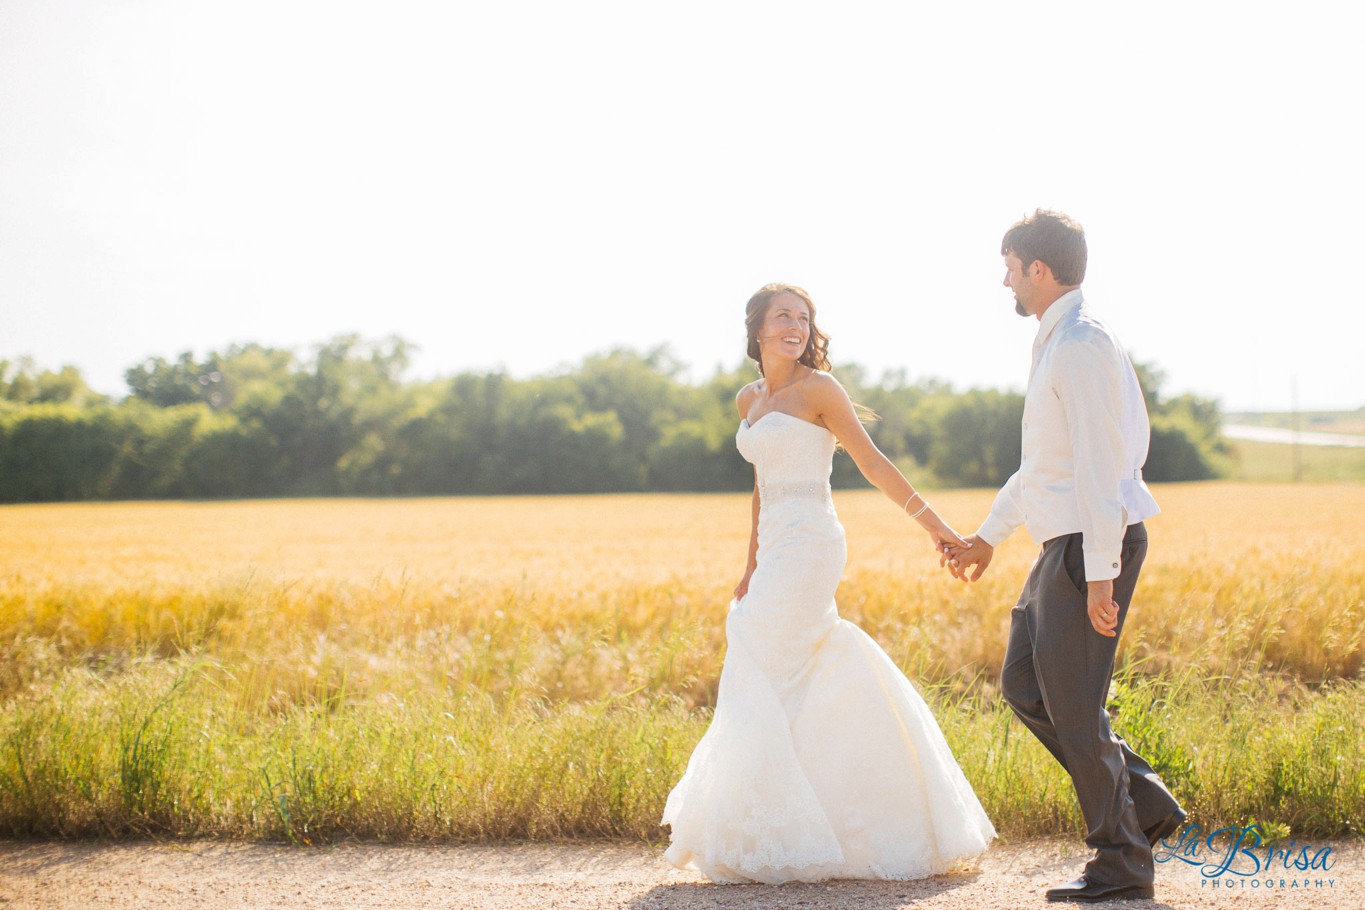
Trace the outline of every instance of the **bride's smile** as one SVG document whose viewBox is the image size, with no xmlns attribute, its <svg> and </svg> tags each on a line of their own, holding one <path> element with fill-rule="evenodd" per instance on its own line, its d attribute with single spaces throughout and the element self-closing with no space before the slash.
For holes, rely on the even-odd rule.
<svg viewBox="0 0 1365 910">
<path fill-rule="evenodd" d="M 805 351 L 809 342 L 811 317 L 809 309 L 804 302 L 794 294 L 784 293 L 774 297 L 765 316 L 760 336 L 760 347 L 765 359 L 797 360 Z"/>
</svg>

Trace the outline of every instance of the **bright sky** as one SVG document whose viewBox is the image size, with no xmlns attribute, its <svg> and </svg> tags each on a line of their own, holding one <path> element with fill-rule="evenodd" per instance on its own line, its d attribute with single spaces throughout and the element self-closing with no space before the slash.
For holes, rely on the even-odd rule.
<svg viewBox="0 0 1365 910">
<path fill-rule="evenodd" d="M 122 371 L 150 355 L 172 357 L 248 341 L 304 349 L 342 333 L 398 334 L 420 345 L 416 376 L 503 367 L 517 375 L 537 375 L 609 347 L 666 345 L 700 377 L 743 357 L 743 303 L 763 282 L 789 280 L 812 292 L 836 361 L 948 379 L 958 386 L 1023 387 L 1034 324 L 1014 316 L 998 252 L 1002 231 L 1037 205 L 1065 210 L 1085 225 L 1091 249 L 1086 295 L 1135 356 L 1167 371 L 1169 389 L 1218 396 L 1227 408 L 1287 409 L 1294 381 L 1304 409 L 1365 406 L 1365 295 L 1358 277 L 1365 248 L 1362 9 L 1358 3 L 954 3 L 336 2 L 141 0 L 5 0 L 0 5 L 0 359 L 30 355 L 44 368 L 74 363 L 100 391 L 123 393 Z"/>
</svg>

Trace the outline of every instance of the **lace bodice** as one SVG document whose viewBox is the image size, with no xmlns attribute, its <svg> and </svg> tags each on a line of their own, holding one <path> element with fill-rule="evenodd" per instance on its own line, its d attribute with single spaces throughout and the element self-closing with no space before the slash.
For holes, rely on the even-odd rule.
<svg viewBox="0 0 1365 910">
<path fill-rule="evenodd" d="M 836 441 L 834 435 L 826 428 L 781 411 L 772 411 L 760 418 L 751 426 L 747 420 L 741 422 L 735 442 L 743 458 L 756 465 L 760 496 L 766 488 L 777 492 L 810 488 L 812 492 L 828 489 Z"/>
</svg>

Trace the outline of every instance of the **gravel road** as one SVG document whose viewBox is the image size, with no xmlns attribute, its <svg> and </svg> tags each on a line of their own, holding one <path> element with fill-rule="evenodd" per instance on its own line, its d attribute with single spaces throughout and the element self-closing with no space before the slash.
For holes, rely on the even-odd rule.
<svg viewBox="0 0 1365 910">
<path fill-rule="evenodd" d="M 0 909 L 89 910 L 108 907 L 237 910 L 244 908 L 343 908 L 505 910 L 533 908 L 659 910 L 666 908 L 731 910 L 949 908 L 967 910 L 1045 907 L 1044 888 L 1075 877 L 1083 861 L 1078 842 L 1031 841 L 993 847 L 980 861 L 953 874 L 912 882 L 837 882 L 812 885 L 712 885 L 698 875 L 671 869 L 654 850 L 630 843 L 490 846 L 343 845 L 314 849 L 208 842 L 137 844 L 0 843 Z M 1108 904 L 1142 910 L 1153 908 L 1365 908 L 1365 841 L 1333 843 L 1331 871 L 1265 873 L 1237 881 L 1237 888 L 1212 888 L 1195 867 L 1171 861 L 1158 866 L 1156 900 Z"/>
</svg>

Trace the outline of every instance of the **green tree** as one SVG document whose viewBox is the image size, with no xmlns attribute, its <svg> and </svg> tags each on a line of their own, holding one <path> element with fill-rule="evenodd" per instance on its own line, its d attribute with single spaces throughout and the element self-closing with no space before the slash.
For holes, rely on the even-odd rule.
<svg viewBox="0 0 1365 910">
<path fill-rule="evenodd" d="M 627 430 L 614 410 L 592 409 L 584 399 L 582 387 L 571 377 L 553 377 L 516 384 L 504 402 L 503 421 L 492 476 L 499 492 L 527 492 L 542 493 L 632 491 L 641 489 L 639 464 L 627 440 Z"/>
<path fill-rule="evenodd" d="M 500 465 L 504 451 L 510 395 L 515 383 L 504 373 L 477 374 L 466 373 L 433 388 L 433 404 L 423 412 L 415 414 L 397 430 L 396 441 L 403 454 L 398 483 L 400 491 L 409 493 L 486 494 L 508 491 L 500 479 Z"/>
<path fill-rule="evenodd" d="M 127 371 L 129 397 L 115 404 L 92 392 L 74 368 L 42 371 L 28 359 L 0 362 L 0 499 L 7 501 L 124 497 L 544 493 L 652 490 L 740 490 L 752 484 L 753 470 L 735 450 L 735 394 L 757 374 L 747 361 L 693 384 L 664 347 L 643 353 L 619 349 L 587 357 L 579 366 L 548 376 L 519 380 L 502 373 L 466 373 L 444 380 L 412 382 L 405 379 L 413 348 L 397 337 L 371 342 L 347 334 L 319 346 L 307 357 L 258 345 L 238 345 L 198 358 L 189 351 L 172 360 L 154 357 Z M 875 443 L 918 482 L 996 486 L 1018 466 L 1022 399 L 1016 394 L 977 390 L 959 394 L 937 381 L 911 383 L 903 372 L 885 374 L 874 383 L 854 364 L 837 372 L 853 399 L 879 415 L 865 424 Z M 1148 478 L 1174 481 L 1212 476 L 1221 448 L 1218 403 L 1192 395 L 1162 396 L 1163 375 L 1151 365 L 1136 364 L 1153 423 Z M 832 479 L 840 487 L 865 485 L 850 457 L 837 456 Z"/>
<path fill-rule="evenodd" d="M 1190 481 L 1208 479 L 1218 476 L 1218 463 L 1229 453 L 1226 442 L 1221 435 L 1222 412 L 1217 401 L 1186 394 L 1167 400 L 1161 394 L 1167 375 L 1153 365 L 1134 361 L 1133 365 L 1143 392 L 1151 425 L 1149 452 L 1143 471 L 1145 479 L 1152 482 Z"/>
<path fill-rule="evenodd" d="M 386 417 L 382 403 L 394 396 L 410 357 L 410 346 L 396 337 L 377 344 L 366 344 L 354 335 L 342 336 L 318 347 L 310 364 L 287 375 L 282 389 L 257 386 L 251 395 L 235 407 L 239 415 L 263 428 L 277 453 L 276 482 L 280 490 L 290 495 L 329 495 L 344 491 L 341 475 L 343 459 L 371 433 L 383 435 Z"/>
<path fill-rule="evenodd" d="M 90 389 L 78 369 L 68 364 L 57 371 L 39 369 L 30 358 L 24 357 L 14 361 L 0 359 L 0 401 L 18 405 L 35 404 L 56 404 L 67 403 L 78 406 L 89 406 L 105 402 L 106 398 Z"/>
<path fill-rule="evenodd" d="M 216 498 L 239 497 L 258 497 L 282 494 L 276 472 L 276 453 L 264 428 L 259 422 L 244 422 L 232 414 L 212 412 L 196 421 L 189 450 L 182 464 L 186 496 Z"/>
<path fill-rule="evenodd" d="M 135 400 L 118 409 L 118 420 L 121 426 L 120 445 L 107 494 L 114 498 L 166 498 L 205 495 L 188 482 L 187 467 L 194 455 L 201 424 L 212 419 L 212 410 L 199 402 L 160 409 Z"/>
<path fill-rule="evenodd" d="M 643 490 L 650 486 L 649 467 L 651 453 L 663 439 L 664 429 L 678 418 L 680 364 L 661 346 L 643 354 L 620 348 L 587 358 L 579 369 L 571 375 L 581 394 L 585 413 L 614 414 L 622 429 L 620 444 L 625 463 L 618 466 L 612 489 Z"/>
<path fill-rule="evenodd" d="M 938 397 L 930 410 L 933 432 L 930 448 L 930 465 L 937 478 L 946 483 L 961 486 L 1000 486 L 1019 468 L 1021 462 L 1023 395 L 993 390 L 970 390 L 959 395 Z"/>
<path fill-rule="evenodd" d="M 283 385 L 297 366 L 295 356 L 289 351 L 269 348 L 254 344 L 232 345 L 224 352 L 211 352 L 198 361 L 192 352 L 182 352 L 174 362 L 161 357 L 152 357 L 125 372 L 125 379 L 132 397 L 158 407 L 172 407 L 183 404 L 202 403 L 215 410 L 228 410 L 233 407 L 239 393 L 253 384 Z"/>
<path fill-rule="evenodd" d="M 650 489 L 672 491 L 742 490 L 753 486 L 753 469 L 735 449 L 735 437 L 739 420 L 735 400 L 739 390 L 757 375 L 747 362 L 732 370 L 717 370 L 710 379 L 696 386 L 682 386 L 677 390 L 675 404 L 678 417 L 665 426 L 659 440 L 649 455 L 648 476 Z"/>
<path fill-rule="evenodd" d="M 105 404 L 87 405 L 39 403 L 16 410 L 0 411 L 0 502 L 84 500 L 108 498 L 111 494 L 128 428 L 115 409 Z"/>
</svg>

